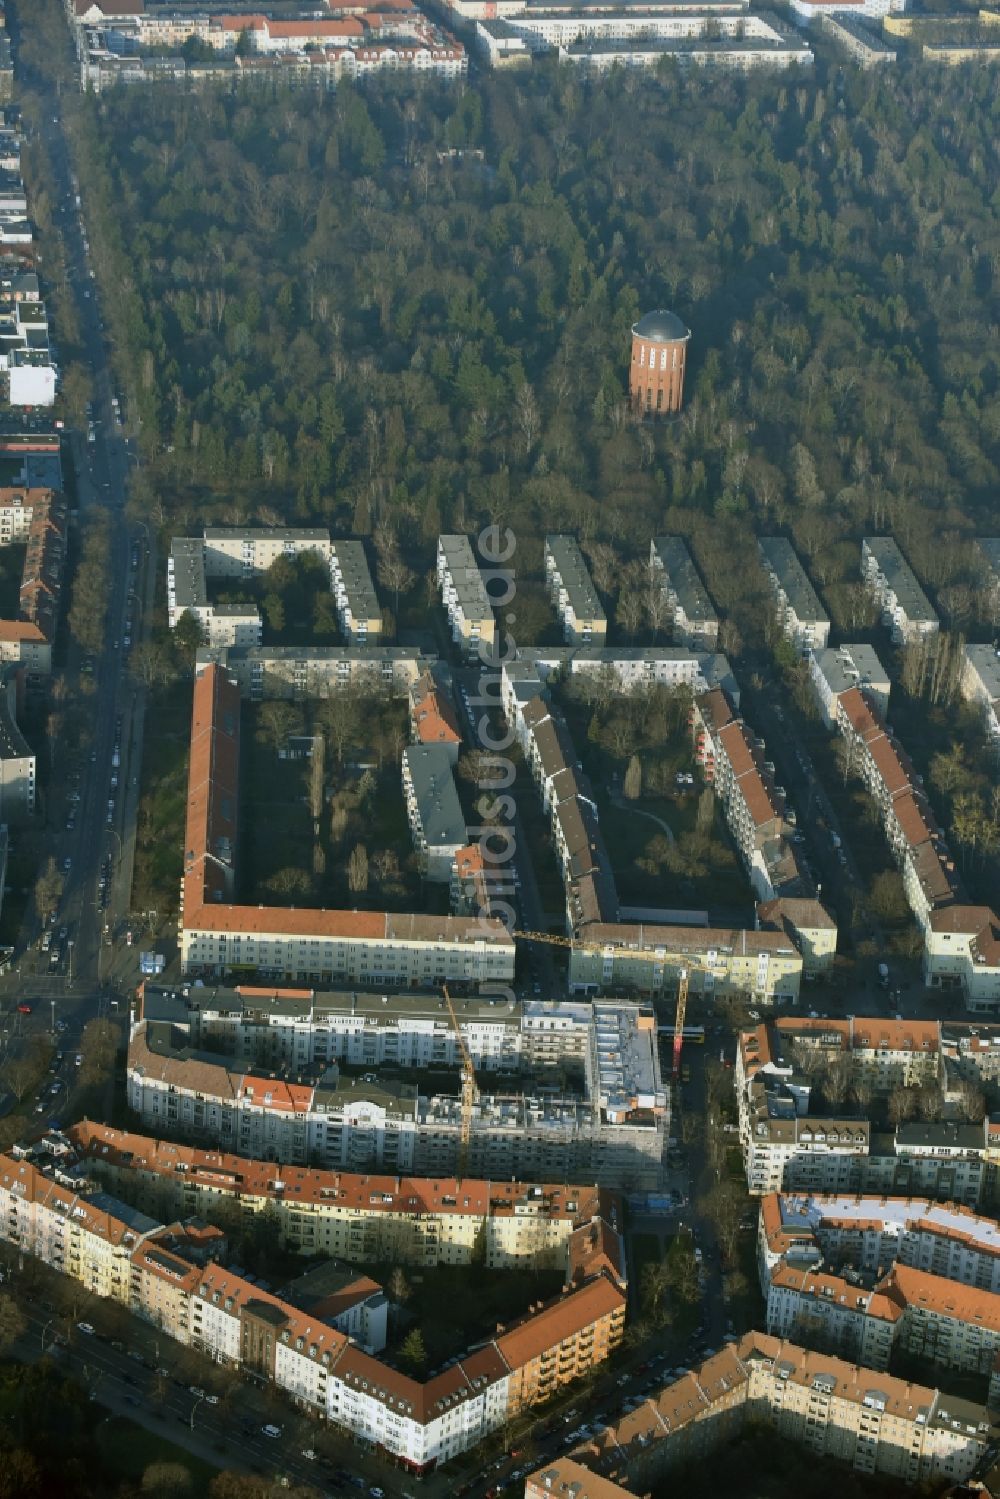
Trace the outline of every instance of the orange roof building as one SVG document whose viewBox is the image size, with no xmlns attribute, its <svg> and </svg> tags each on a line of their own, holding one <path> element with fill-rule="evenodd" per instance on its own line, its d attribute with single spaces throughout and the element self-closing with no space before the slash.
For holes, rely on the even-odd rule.
<svg viewBox="0 0 1000 1499">
<path fill-rule="evenodd" d="M 239 742 L 239 689 L 220 667 L 210 664 L 197 669 L 194 688 L 182 894 L 181 957 L 185 973 L 196 974 L 265 969 L 299 981 L 429 986 L 447 980 L 507 983 L 514 978 L 514 942 L 501 922 L 495 919 L 282 907 L 249 906 L 232 903 L 236 880 Z"/>
</svg>

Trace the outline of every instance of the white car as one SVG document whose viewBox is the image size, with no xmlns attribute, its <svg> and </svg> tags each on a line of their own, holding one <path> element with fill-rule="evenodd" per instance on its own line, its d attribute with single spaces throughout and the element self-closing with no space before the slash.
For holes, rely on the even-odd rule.
<svg viewBox="0 0 1000 1499">
<path fill-rule="evenodd" d="M 270 1423 L 266 1423 L 261 1428 L 261 1433 L 271 1439 L 276 1439 L 280 1438 L 282 1434 L 282 1429 L 278 1426 Z"/>
<path fill-rule="evenodd" d="M 77 1330 L 87 1335 L 94 1335 L 95 1330 L 93 1326 L 87 1322 L 81 1322 L 77 1324 Z"/>
</svg>

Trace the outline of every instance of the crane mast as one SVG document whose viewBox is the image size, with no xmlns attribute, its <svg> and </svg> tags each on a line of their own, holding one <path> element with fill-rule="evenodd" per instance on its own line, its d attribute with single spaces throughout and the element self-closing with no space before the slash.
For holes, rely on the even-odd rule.
<svg viewBox="0 0 1000 1499">
<path fill-rule="evenodd" d="M 682 969 L 680 975 L 678 989 L 675 1025 L 673 1044 L 672 1075 L 673 1080 L 677 1081 L 680 1075 L 681 1057 L 683 1042 L 683 1034 L 688 996 L 689 978 L 687 969 Z"/>
<path fill-rule="evenodd" d="M 447 985 L 443 985 L 443 992 L 450 1018 L 456 1037 L 461 1058 L 461 1102 L 460 1135 L 457 1176 L 462 1179 L 466 1174 L 470 1147 L 473 1110 L 478 1096 L 474 1065 L 459 1023 Z"/>
</svg>

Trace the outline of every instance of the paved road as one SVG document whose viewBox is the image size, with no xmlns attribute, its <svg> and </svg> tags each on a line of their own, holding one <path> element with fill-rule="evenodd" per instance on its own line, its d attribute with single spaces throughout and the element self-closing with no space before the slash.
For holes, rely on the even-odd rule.
<svg viewBox="0 0 1000 1499">
<path fill-rule="evenodd" d="M 125 636 L 137 641 L 145 628 L 155 563 L 144 527 L 128 527 L 124 513 L 128 472 L 134 461 L 112 401 L 115 391 L 108 361 L 97 283 L 93 276 L 83 219 L 75 208 L 73 178 L 57 94 L 48 79 L 34 75 L 25 80 L 19 65 L 16 76 L 41 94 L 44 106 L 39 129 L 52 167 L 48 188 L 65 245 L 70 288 L 78 307 L 82 337 L 80 360 L 90 377 L 94 426 L 93 442 L 79 434 L 65 445 L 66 460 L 75 462 L 81 517 L 102 509 L 111 520 L 106 646 L 94 662 L 94 692 L 83 699 L 90 719 L 91 737 L 79 750 L 80 778 L 73 830 L 66 828 L 65 763 L 59 767 L 48 802 L 48 849 L 66 873 L 64 895 L 54 924 L 68 933 L 56 964 L 37 952 L 41 921 L 30 905 L 8 976 L 0 984 L 0 993 L 56 1002 L 60 1013 L 75 1014 L 74 1025 L 81 1026 L 96 1013 L 115 955 L 110 941 L 129 912 L 144 707 L 143 689 L 128 671 Z M 79 691 L 81 662 L 78 649 L 71 645 L 66 674 L 71 694 Z M 113 874 L 106 912 L 99 903 L 99 873 L 105 861 Z M 49 1003 L 40 1006 L 39 1027 L 49 1026 Z"/>
<path fill-rule="evenodd" d="M 238 1396 L 239 1420 L 228 1410 L 211 1405 L 174 1377 L 158 1378 L 156 1359 L 171 1360 L 172 1349 L 168 1339 L 158 1338 L 154 1329 L 142 1327 L 131 1351 L 115 1349 L 106 1339 L 80 1331 L 77 1324 L 68 1323 L 50 1305 L 39 1301 L 30 1303 L 20 1299 L 29 1327 L 14 1349 L 23 1361 L 35 1361 L 47 1354 L 87 1388 L 96 1404 L 134 1421 L 216 1467 L 289 1478 L 301 1483 L 316 1482 L 317 1466 L 297 1452 L 290 1452 L 287 1443 L 267 1439 L 259 1429 L 268 1413 L 257 1409 L 252 1390 Z M 55 1341 L 65 1335 L 66 1343 Z"/>
</svg>

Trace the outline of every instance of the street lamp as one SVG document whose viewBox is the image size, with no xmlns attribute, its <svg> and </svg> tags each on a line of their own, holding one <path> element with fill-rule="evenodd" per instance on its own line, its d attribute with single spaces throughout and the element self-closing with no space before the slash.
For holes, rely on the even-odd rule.
<svg viewBox="0 0 1000 1499">
<path fill-rule="evenodd" d="M 194 1431 L 194 1419 L 196 1411 L 199 1405 L 207 1397 L 203 1394 L 198 1396 L 197 1395 L 191 1410 L 189 1425 L 192 1432 Z"/>
</svg>

